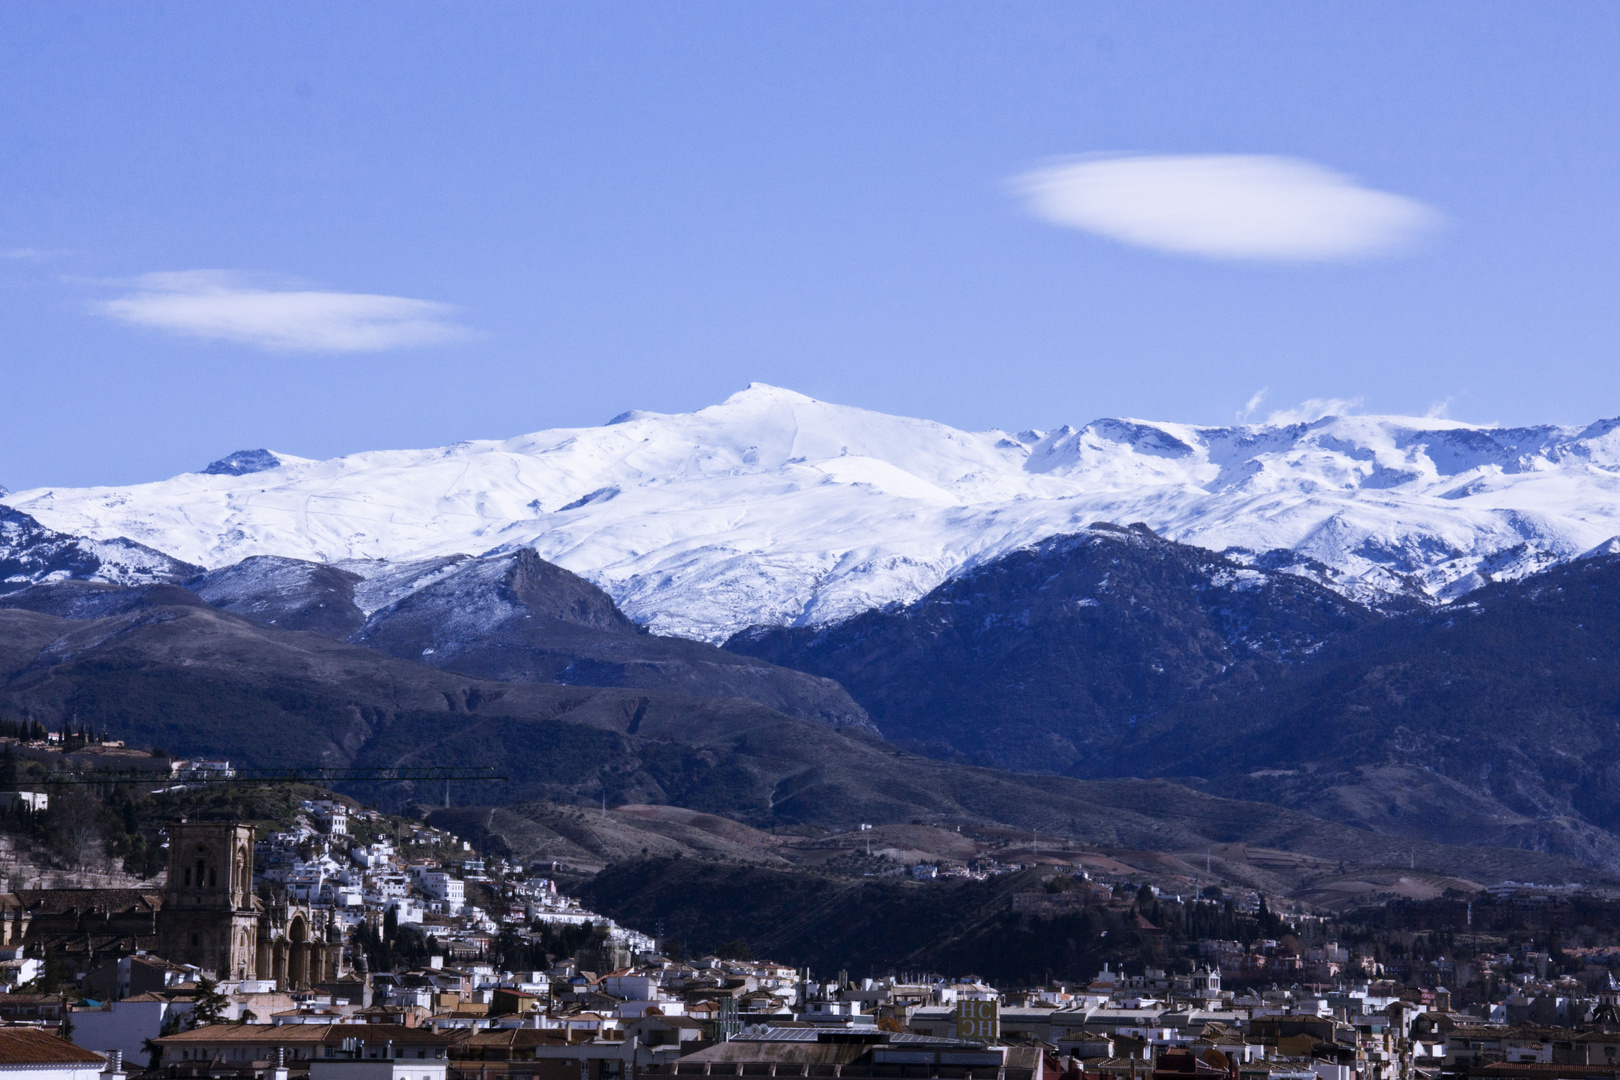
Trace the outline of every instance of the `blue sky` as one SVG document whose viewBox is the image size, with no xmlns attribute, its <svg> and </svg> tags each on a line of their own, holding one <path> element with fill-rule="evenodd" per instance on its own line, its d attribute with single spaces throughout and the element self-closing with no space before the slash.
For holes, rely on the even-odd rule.
<svg viewBox="0 0 1620 1080">
<path fill-rule="evenodd" d="M 0 482 L 12 488 L 155 479 L 251 446 L 316 457 L 601 422 L 627 408 L 686 411 L 760 379 L 833 400 L 975 428 L 1050 426 L 1113 414 L 1217 424 L 1319 398 L 1359 399 L 1361 411 L 1449 414 L 1478 422 L 1578 422 L 1620 414 L 1619 7 L 1608 4 L 1084 4 L 1080 3 L 68 4 L 0 5 Z M 1120 225 L 1119 207 L 1036 207 L 1020 176 L 1118 159 L 1190 165 L 1171 185 L 1208 183 L 1210 155 L 1290 176 L 1319 175 L 1346 198 L 1410 215 L 1348 255 L 1223 254 L 1171 236 L 1180 218 Z"/>
</svg>

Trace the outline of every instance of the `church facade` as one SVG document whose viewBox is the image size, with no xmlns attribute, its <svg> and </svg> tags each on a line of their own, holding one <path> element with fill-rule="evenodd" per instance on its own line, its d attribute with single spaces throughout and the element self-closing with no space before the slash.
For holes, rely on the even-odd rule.
<svg viewBox="0 0 1620 1080">
<path fill-rule="evenodd" d="M 88 964 L 145 949 L 172 963 L 194 965 L 219 980 L 274 979 L 279 989 L 289 990 L 333 983 L 345 978 L 342 927 L 332 912 L 277 898 L 266 899 L 254 893 L 254 830 L 245 824 L 181 821 L 168 826 L 169 852 L 166 885 L 161 895 L 137 890 L 93 889 L 26 890 L 0 898 L 0 935 L 59 948 Z"/>
<path fill-rule="evenodd" d="M 196 965 L 222 979 L 273 979 L 281 989 L 294 989 L 335 981 L 342 976 L 343 939 L 340 925 L 328 911 L 273 898 L 267 902 L 253 891 L 253 828 L 247 825 L 180 821 L 169 826 L 168 882 L 158 920 L 159 954 L 172 962 Z"/>
<path fill-rule="evenodd" d="M 158 954 L 173 963 L 193 964 L 223 979 L 258 978 L 259 902 L 253 891 L 253 830 L 250 825 L 180 822 L 169 825 L 168 881 L 158 919 Z"/>
</svg>

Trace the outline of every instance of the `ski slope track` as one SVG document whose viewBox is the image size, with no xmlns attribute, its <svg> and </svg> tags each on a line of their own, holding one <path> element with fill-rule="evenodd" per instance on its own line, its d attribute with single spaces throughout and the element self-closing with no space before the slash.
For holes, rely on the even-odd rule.
<svg viewBox="0 0 1620 1080">
<path fill-rule="evenodd" d="M 1317 579 L 1346 595 L 1372 604 L 1405 597 L 1444 603 L 1494 578 L 1516 578 L 1587 552 L 1620 532 L 1620 419 L 1569 427 L 1497 428 L 1436 419 L 1348 415 L 1295 424 L 1209 427 L 1115 419 L 1052 431 L 976 432 L 824 402 L 757 383 L 721 403 L 689 414 L 626 413 L 607 424 L 422 450 L 366 452 L 319 462 L 261 451 L 239 452 L 203 471 L 132 487 L 22 490 L 0 500 L 58 532 L 105 541 L 124 537 L 183 561 L 214 569 L 257 554 L 337 563 L 375 583 L 356 592 L 378 608 L 465 556 L 527 547 L 600 585 L 634 618 L 660 633 L 718 641 L 749 625 L 820 625 L 881 605 L 910 602 L 964 569 L 1048 537 L 1102 521 L 1147 524 L 1162 535 Z"/>
</svg>

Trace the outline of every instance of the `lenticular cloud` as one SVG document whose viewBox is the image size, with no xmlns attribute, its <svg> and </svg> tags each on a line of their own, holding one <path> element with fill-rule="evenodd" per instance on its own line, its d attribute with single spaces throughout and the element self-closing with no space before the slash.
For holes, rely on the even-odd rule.
<svg viewBox="0 0 1620 1080">
<path fill-rule="evenodd" d="M 1439 214 L 1413 199 L 1361 186 L 1351 178 L 1311 162 L 1282 157 L 1255 155 L 1188 155 L 1084 158 L 1042 168 L 1018 178 L 1015 185 L 1031 214 L 1047 222 L 1092 232 L 1120 242 L 1167 252 L 1215 259 L 1299 262 L 1349 260 L 1403 251 L 1440 222 Z"/>
<path fill-rule="evenodd" d="M 385 295 L 268 288 L 226 271 L 201 270 L 147 274 L 136 280 L 137 292 L 95 305 L 99 312 L 126 322 L 190 336 L 245 344 L 275 351 L 353 352 L 382 350 L 447 342 L 464 336 L 465 331 L 449 320 L 454 308 L 436 302 Z"/>
</svg>

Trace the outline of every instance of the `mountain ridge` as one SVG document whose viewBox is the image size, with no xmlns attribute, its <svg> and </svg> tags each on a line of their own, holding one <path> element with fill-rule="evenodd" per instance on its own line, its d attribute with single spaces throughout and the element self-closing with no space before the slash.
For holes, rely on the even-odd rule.
<svg viewBox="0 0 1620 1080">
<path fill-rule="evenodd" d="M 837 680 L 864 704 L 888 739 L 942 756 L 1031 772 L 1068 772 L 1137 724 L 1196 700 L 1236 694 L 1379 618 L 1375 613 L 1300 575 L 1247 568 L 1228 556 L 1164 540 L 1145 526 L 1096 523 L 1082 532 L 1053 537 L 963 572 L 908 606 L 869 611 L 823 628 L 754 627 L 729 639 L 726 649 Z"/>
<path fill-rule="evenodd" d="M 7 715 L 58 722 L 66 716 L 140 745 L 161 745 L 185 754 L 224 755 L 247 767 L 450 765 L 497 766 L 511 782 L 481 793 L 513 807 L 537 799 L 580 805 L 670 805 L 727 817 L 759 829 L 782 825 L 855 831 L 863 822 L 998 826 L 1114 847 L 1203 850 L 1212 844 L 1248 843 L 1391 867 L 1413 850 L 1439 867 L 1491 864 L 1502 874 L 1587 873 L 1568 858 L 1521 850 L 1462 848 L 1394 838 L 1295 812 L 1213 795 L 1160 779 L 1099 781 L 1012 773 L 921 758 L 857 729 L 807 722 L 741 699 L 702 699 L 665 691 L 492 682 L 434 669 L 309 632 L 270 629 L 204 603 L 182 590 L 157 587 L 143 601 L 99 618 L 72 620 L 26 608 L 0 608 L 0 706 Z M 439 790 L 400 782 L 374 785 L 371 795 L 389 805 L 438 801 Z"/>
<path fill-rule="evenodd" d="M 713 406 L 680 415 L 631 410 L 601 427 L 562 429 L 420 450 L 371 451 L 318 462 L 264 450 L 223 469 L 122 488 L 34 489 L 3 496 L 5 503 L 61 533 L 108 541 L 118 536 L 213 570 L 259 554 L 343 564 L 416 561 L 527 548 L 602 587 L 631 618 L 659 632 L 717 642 L 749 625 L 820 626 L 890 603 L 909 603 L 965 569 L 1096 521 L 1142 521 L 1164 536 L 1250 560 L 1269 560 L 1363 603 L 1447 602 L 1493 580 L 1518 578 L 1576 556 L 1620 533 L 1620 420 L 1503 429 L 1432 418 L 1329 416 L 1308 422 L 1210 427 L 1112 417 L 1052 430 L 966 432 L 938 423 L 827 403 L 758 383 Z"/>
<path fill-rule="evenodd" d="M 864 712 L 836 682 L 691 640 L 657 636 L 627 618 L 600 589 L 524 548 L 504 555 L 438 560 L 380 568 L 366 565 L 370 579 L 341 566 L 259 555 L 205 574 L 179 563 L 123 583 L 104 580 L 101 563 L 76 563 L 37 582 L 0 593 L 0 606 L 76 620 L 102 619 L 156 607 L 210 607 L 272 630 L 310 633 L 437 669 L 504 683 L 541 683 L 671 691 L 708 699 L 740 697 L 797 718 L 878 734 Z M 30 528 L 49 539 L 57 536 L 30 522 Z M 45 544 L 49 553 L 62 545 L 58 537 Z M 80 577 L 57 577 L 77 569 Z"/>
<path fill-rule="evenodd" d="M 1157 776 L 1213 793 L 1263 801 L 1393 835 L 1554 851 L 1598 865 L 1620 866 L 1620 771 L 1609 765 L 1620 752 L 1620 695 L 1610 674 L 1620 662 L 1620 552 L 1601 549 L 1518 581 L 1494 583 L 1447 607 L 1378 612 L 1290 574 L 1246 567 L 1227 556 L 1158 538 L 1145 528 L 1104 525 L 1078 536 L 1053 538 L 956 577 L 913 604 L 868 612 L 824 628 L 758 628 L 735 636 L 726 647 L 837 680 L 847 687 L 889 739 L 932 756 L 992 766 L 1095 778 Z"/>
<path fill-rule="evenodd" d="M 145 742 L 264 760 L 290 752 L 379 765 L 444 758 L 508 762 L 521 798 L 671 802 L 757 821 L 792 810 L 795 824 L 838 821 L 882 807 L 889 820 L 967 813 L 979 822 L 1023 819 L 1022 793 L 1073 792 L 1072 812 L 1048 806 L 1040 829 L 1107 840 L 1110 817 L 1095 804 L 1109 790 L 1150 801 L 1171 790 L 1280 807 L 1318 843 L 1324 823 L 1357 826 L 1383 853 L 1408 842 L 1521 848 L 1607 869 L 1620 867 L 1620 771 L 1605 766 L 1620 749 L 1620 702 L 1605 675 L 1620 657 L 1620 554 L 1601 549 L 1518 582 L 1494 585 L 1453 606 L 1381 613 L 1302 576 L 1161 538 L 1145 525 L 1094 524 L 1082 533 L 1053 537 L 956 576 L 913 605 L 884 607 L 823 628 L 770 628 L 733 638 L 734 657 L 701 642 L 658 637 L 625 618 L 601 590 L 529 551 L 367 568 L 373 579 L 337 566 L 261 556 L 175 584 L 48 580 L 0 596 L 0 709 L 51 725 L 87 722 Z M 1229 834 L 1195 828 L 1178 841 L 1261 836 L 1254 821 Z M 1155 811 L 1130 838 L 1137 847 L 1168 823 Z M 534 726 L 567 716 L 574 727 Z"/>
</svg>

